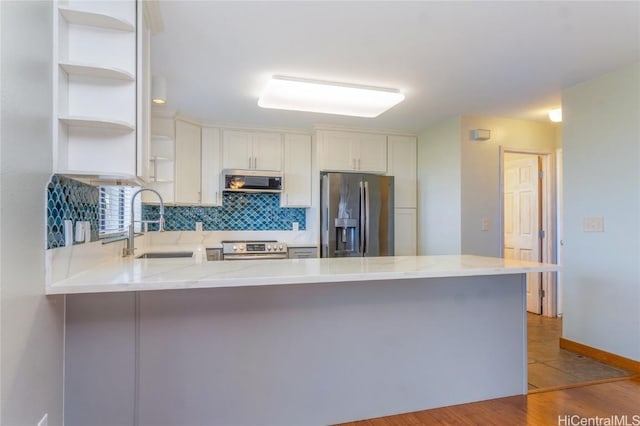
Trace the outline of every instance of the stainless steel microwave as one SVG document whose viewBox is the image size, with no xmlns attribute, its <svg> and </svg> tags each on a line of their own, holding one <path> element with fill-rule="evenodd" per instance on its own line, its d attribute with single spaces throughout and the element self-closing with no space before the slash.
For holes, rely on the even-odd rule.
<svg viewBox="0 0 640 426">
<path fill-rule="evenodd" d="M 222 171 L 223 186 L 223 191 L 232 192 L 264 192 L 277 193 L 282 192 L 283 178 L 281 172 L 272 171 L 250 170 L 226 169 Z"/>
</svg>

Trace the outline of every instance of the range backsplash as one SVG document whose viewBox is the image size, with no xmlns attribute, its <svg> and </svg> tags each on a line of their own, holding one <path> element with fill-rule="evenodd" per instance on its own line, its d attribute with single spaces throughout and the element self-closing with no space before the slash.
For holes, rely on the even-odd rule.
<svg viewBox="0 0 640 426">
<path fill-rule="evenodd" d="M 280 194 L 260 193 L 223 193 L 223 206 L 217 207 L 189 206 L 165 206 L 166 231 L 182 231 L 195 230 L 195 222 L 202 222 L 204 231 L 229 230 L 292 230 L 294 221 L 298 223 L 299 230 L 305 230 L 306 222 L 305 208 L 280 208 Z M 159 213 L 159 206 L 154 204 L 143 204 L 142 209 L 143 220 L 156 220 Z M 149 224 L 149 230 L 157 230 L 157 225 Z"/>
<path fill-rule="evenodd" d="M 47 248 L 65 247 L 64 234 L 64 220 L 72 220 L 74 224 L 78 221 L 89 221 L 91 225 L 91 241 L 96 241 L 98 237 L 99 203 L 99 188 L 62 176 L 54 175 L 47 186 Z"/>
</svg>

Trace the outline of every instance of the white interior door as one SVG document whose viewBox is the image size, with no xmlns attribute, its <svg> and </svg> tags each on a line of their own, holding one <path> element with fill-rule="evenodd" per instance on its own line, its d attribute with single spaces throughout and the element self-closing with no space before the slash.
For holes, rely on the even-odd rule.
<svg viewBox="0 0 640 426">
<path fill-rule="evenodd" d="M 537 155 L 517 154 L 504 154 L 504 257 L 509 258 L 532 261 L 540 261 L 540 240 L 539 236 L 540 224 L 539 160 Z M 527 278 L 527 311 L 537 314 L 541 314 L 541 273 L 528 273 Z"/>
<path fill-rule="evenodd" d="M 563 171 L 562 167 L 563 163 L 562 149 L 558 149 L 556 152 L 556 178 L 557 210 L 557 263 L 563 265 L 564 261 L 563 256 L 564 235 L 563 218 L 564 211 L 563 200 Z M 557 299 L 556 303 L 557 307 L 556 312 L 558 316 L 562 316 L 563 311 L 562 306 L 563 302 L 562 295 L 563 276 L 562 271 L 558 271 L 556 288 Z"/>
</svg>

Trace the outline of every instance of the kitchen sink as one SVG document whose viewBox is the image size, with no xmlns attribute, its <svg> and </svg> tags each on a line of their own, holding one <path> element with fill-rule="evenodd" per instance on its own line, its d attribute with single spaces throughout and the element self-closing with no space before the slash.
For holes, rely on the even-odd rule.
<svg viewBox="0 0 640 426">
<path fill-rule="evenodd" d="M 176 252 L 149 252 L 136 257 L 142 259 L 166 258 L 178 258 L 193 257 L 193 251 L 180 251 Z"/>
</svg>

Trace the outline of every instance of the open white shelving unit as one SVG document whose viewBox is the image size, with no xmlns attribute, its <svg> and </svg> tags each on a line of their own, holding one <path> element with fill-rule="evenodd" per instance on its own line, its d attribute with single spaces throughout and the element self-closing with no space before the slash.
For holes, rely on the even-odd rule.
<svg viewBox="0 0 640 426">
<path fill-rule="evenodd" d="M 173 118 L 163 117 L 151 117 L 151 129 L 149 153 L 149 173 L 147 186 L 156 190 L 160 193 L 165 203 L 170 204 L 175 202 L 175 122 Z M 158 202 L 157 197 L 147 192 L 142 192 L 142 198 L 143 202 L 153 204 Z"/>
<path fill-rule="evenodd" d="M 57 11 L 54 15 L 54 113 L 57 118 L 54 122 L 54 170 L 58 173 L 136 178 L 137 132 L 137 86 L 138 6 L 136 0 L 102 1 L 59 0 L 54 3 Z"/>
</svg>

